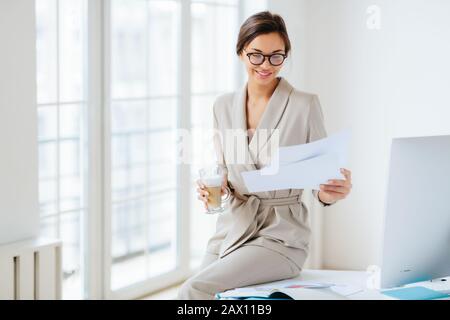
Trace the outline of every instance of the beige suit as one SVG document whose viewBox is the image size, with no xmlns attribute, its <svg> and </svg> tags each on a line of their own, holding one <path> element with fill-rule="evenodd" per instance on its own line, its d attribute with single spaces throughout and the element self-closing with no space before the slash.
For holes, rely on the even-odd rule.
<svg viewBox="0 0 450 320">
<path fill-rule="evenodd" d="M 247 88 L 246 84 L 241 91 L 220 96 L 214 104 L 214 126 L 222 135 L 222 139 L 215 139 L 219 163 L 223 164 L 228 171 L 228 183 L 233 193 L 228 209 L 218 217 L 215 233 L 208 243 L 204 260 L 200 271 L 184 283 L 179 293 L 178 299 L 212 299 L 215 293 L 233 288 L 297 276 L 301 270 L 308 254 L 310 233 L 307 208 L 301 200 L 303 190 L 295 189 L 250 193 L 246 188 L 241 175 L 242 171 L 256 170 L 267 164 L 270 158 L 260 156 L 270 154 L 272 130 L 278 128 L 279 146 L 285 146 L 308 143 L 326 137 L 321 107 L 317 96 L 299 91 L 293 88 L 284 78 L 281 78 L 268 104 L 257 128 L 249 143 L 247 137 L 234 137 L 238 147 L 246 152 L 246 162 L 236 163 L 236 149 L 232 150 L 227 147 L 225 129 L 247 129 L 246 112 Z M 318 192 L 312 191 L 316 198 Z"/>
</svg>

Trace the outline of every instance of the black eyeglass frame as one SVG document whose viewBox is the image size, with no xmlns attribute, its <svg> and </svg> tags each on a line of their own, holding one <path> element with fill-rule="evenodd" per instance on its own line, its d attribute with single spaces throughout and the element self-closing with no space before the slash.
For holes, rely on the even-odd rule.
<svg viewBox="0 0 450 320">
<path fill-rule="evenodd" d="M 245 51 L 247 56 L 249 60 L 249 61 L 252 65 L 256 65 L 258 66 L 264 64 L 267 58 L 269 62 L 272 66 L 279 66 L 283 64 L 287 57 L 287 55 L 285 54 L 280 53 L 276 53 L 268 55 L 265 55 L 261 53 L 257 52 L 247 53 L 244 48 L 244 53 Z M 274 56 L 277 55 L 283 56 L 284 59 L 283 60 L 280 64 L 273 64 L 271 60 L 272 56 Z M 260 55 L 264 58 L 261 63 L 257 64 L 256 64 L 251 61 L 251 56 L 253 55 Z"/>
</svg>

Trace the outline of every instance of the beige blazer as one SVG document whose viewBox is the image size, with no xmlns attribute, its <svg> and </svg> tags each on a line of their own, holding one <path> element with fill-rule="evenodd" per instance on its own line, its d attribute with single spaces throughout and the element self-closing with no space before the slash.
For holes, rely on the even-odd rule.
<svg viewBox="0 0 450 320">
<path fill-rule="evenodd" d="M 236 159 L 235 151 L 225 147 L 226 129 L 236 129 L 247 130 L 246 113 L 247 83 L 240 91 L 223 95 L 217 98 L 214 105 L 214 128 L 221 133 L 221 138 L 215 137 L 215 146 L 219 163 L 225 166 L 228 171 L 228 184 L 233 193 L 228 208 L 219 215 L 216 226 L 216 232 L 207 244 L 207 251 L 223 257 L 244 244 L 260 245 L 276 251 L 291 259 L 301 268 L 307 256 L 311 232 L 308 217 L 308 209 L 301 199 L 303 189 L 292 189 L 253 193 L 247 191 L 240 172 L 259 169 L 267 163 L 267 157 L 260 157 L 270 148 L 271 130 L 278 129 L 280 146 L 285 146 L 308 143 L 326 137 L 322 110 L 317 96 L 296 90 L 282 77 L 279 83 L 270 99 L 252 139 L 248 143 L 248 137 L 236 138 L 236 147 L 245 150 L 248 162 L 242 163 L 233 163 L 228 159 Z M 260 137 L 259 133 L 264 132 L 269 133 Z M 318 191 L 313 191 L 314 196 L 317 197 Z"/>
</svg>

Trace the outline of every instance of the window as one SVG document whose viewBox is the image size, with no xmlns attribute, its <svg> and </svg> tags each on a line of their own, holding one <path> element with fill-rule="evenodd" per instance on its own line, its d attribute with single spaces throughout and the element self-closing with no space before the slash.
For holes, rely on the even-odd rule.
<svg viewBox="0 0 450 320">
<path fill-rule="evenodd" d="M 175 269 L 177 260 L 177 204 L 178 192 L 175 131 L 177 127 L 177 111 L 179 100 L 178 67 L 180 5 L 178 1 L 134 1 L 112 0 L 110 10 L 111 18 L 110 91 L 111 179 L 112 184 L 111 193 L 111 290 L 117 290 Z"/>
<path fill-rule="evenodd" d="M 212 128 L 212 107 L 215 100 L 221 94 L 233 91 L 237 88 L 238 72 L 238 59 L 235 53 L 235 47 L 239 25 L 239 0 L 229 1 L 192 1 L 191 8 L 192 47 L 191 100 L 191 127 L 194 132 Z M 204 208 L 197 198 L 196 188 L 192 188 L 191 215 L 191 268 L 198 267 L 206 249 L 205 244 L 215 230 L 216 215 L 204 215 Z M 210 163 L 214 160 L 213 153 L 207 152 L 203 139 L 194 139 L 193 145 L 194 163 L 191 167 L 191 177 L 195 180 L 198 175 L 198 171 L 202 165 Z"/>
<path fill-rule="evenodd" d="M 183 280 L 192 268 L 197 267 L 203 255 L 207 239 L 215 230 L 215 217 L 205 215 L 192 187 L 200 165 L 214 159 L 203 152 L 201 140 L 194 143 L 194 166 L 187 167 L 177 163 L 177 129 L 189 127 L 194 130 L 212 127 L 212 104 L 218 95 L 235 90 L 243 78 L 234 49 L 240 21 L 250 1 L 228 0 L 217 1 L 207 0 L 36 0 L 38 113 L 39 119 L 39 194 L 42 235 L 63 239 L 63 298 L 68 299 L 91 298 L 132 298 Z"/>
<path fill-rule="evenodd" d="M 37 51 L 37 72 L 39 167 L 39 195 L 41 223 L 41 235 L 63 239 L 63 297 L 73 299 L 82 298 L 82 267 L 83 253 L 82 225 L 88 209 L 85 200 L 85 175 L 87 163 L 85 159 L 85 129 L 86 89 L 85 57 L 86 43 L 86 1 L 58 0 L 36 0 Z"/>
</svg>

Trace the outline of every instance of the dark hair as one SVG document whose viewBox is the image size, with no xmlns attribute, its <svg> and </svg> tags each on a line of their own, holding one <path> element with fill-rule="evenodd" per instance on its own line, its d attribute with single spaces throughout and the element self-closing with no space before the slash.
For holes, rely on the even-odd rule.
<svg viewBox="0 0 450 320">
<path fill-rule="evenodd" d="M 243 24 L 240 29 L 240 30 L 236 47 L 236 51 L 237 55 L 240 55 L 245 47 L 259 35 L 271 33 L 276 32 L 281 36 L 285 44 L 285 52 L 287 56 L 291 49 L 291 45 L 284 20 L 280 15 L 272 13 L 268 11 L 264 11 L 255 14 L 249 17 Z"/>
</svg>

